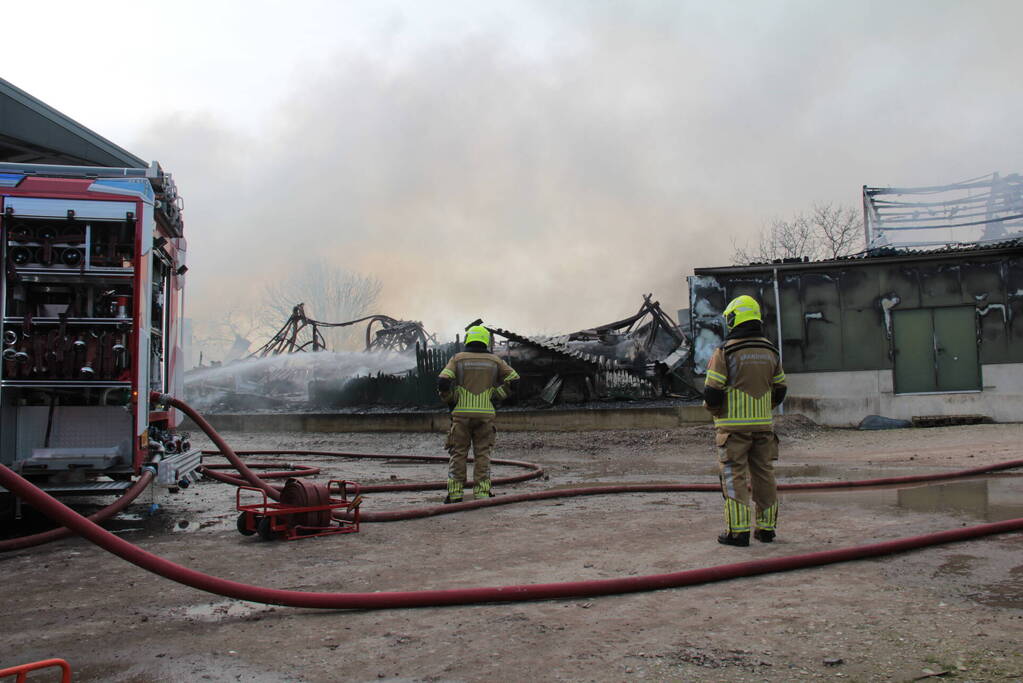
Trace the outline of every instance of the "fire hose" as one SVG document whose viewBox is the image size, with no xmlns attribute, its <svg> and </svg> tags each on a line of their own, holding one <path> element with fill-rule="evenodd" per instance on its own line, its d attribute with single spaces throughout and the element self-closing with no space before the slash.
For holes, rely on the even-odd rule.
<svg viewBox="0 0 1023 683">
<path fill-rule="evenodd" d="M 51 497 L 5 466 L 0 465 L 0 484 L 49 517 L 110 552 L 144 569 L 192 587 L 228 597 L 262 603 L 301 607 L 339 609 L 377 609 L 586 597 L 672 588 L 829 564 L 902 552 L 940 544 L 1023 530 L 1023 518 L 966 527 L 877 543 L 798 555 L 758 560 L 664 574 L 574 582 L 437 590 L 360 593 L 327 593 L 274 589 L 227 580 L 184 567 L 146 551 L 108 532 Z M 656 485 L 652 486 L 597 487 L 525 494 L 460 504 L 462 509 L 532 499 L 571 495 L 587 495 L 623 490 L 679 491 L 678 486 Z M 1023 466 L 1023 459 L 990 466 L 937 475 L 924 475 L 852 482 L 853 486 L 873 486 L 956 478 Z M 185 411 L 205 431 L 246 480 L 271 494 L 277 490 L 259 479 L 238 457 L 208 423 L 189 407 Z M 841 481 L 828 483 L 789 485 L 787 489 L 843 488 Z M 684 490 L 719 490 L 714 485 L 678 485 Z M 179 409 L 187 404 L 168 397 L 160 397 Z"/>
<path fill-rule="evenodd" d="M 393 522 L 521 502 L 581 496 L 641 493 L 720 492 L 720 485 L 691 483 L 687 484 L 646 484 L 591 486 L 506 495 L 448 505 L 435 505 L 378 512 L 361 511 L 360 522 Z M 951 472 L 924 474 L 861 480 L 778 484 L 778 491 L 810 491 L 895 486 L 973 477 L 1023 467 L 1023 459 Z M 256 450 L 225 453 L 218 451 L 203 451 L 208 455 L 223 455 L 229 459 L 242 455 L 306 455 L 333 457 L 448 461 L 444 456 L 422 456 L 346 453 L 322 451 L 280 450 Z M 361 486 L 361 493 L 443 489 L 446 482 L 429 482 L 410 484 L 386 484 Z M 537 465 L 521 461 L 492 459 L 492 463 L 534 468 L 532 472 L 502 479 L 494 479 L 495 484 L 526 480 L 540 476 L 543 472 Z M 250 480 L 208 470 L 212 468 L 223 469 L 230 465 L 204 465 L 204 475 L 217 480 L 239 486 L 251 486 Z M 349 515 L 338 515 L 344 520 Z"/>
<path fill-rule="evenodd" d="M 90 515 L 87 519 L 96 523 L 104 521 L 119 513 L 135 500 L 150 484 L 155 476 L 155 472 L 147 467 L 143 472 L 139 479 L 113 503 Z M 32 547 L 71 536 L 75 533 L 65 525 L 51 530 L 31 535 L 0 541 L 0 553 Z"/>
<path fill-rule="evenodd" d="M 405 460 L 447 463 L 449 459 L 444 456 L 355 453 L 324 451 L 298 450 L 246 450 L 233 452 L 237 456 L 260 455 L 291 455 L 333 457 L 360 459 Z M 491 459 L 491 464 L 527 468 L 528 472 L 518 475 L 492 479 L 493 485 L 504 485 L 526 481 L 543 476 L 543 469 L 537 464 L 523 461 L 500 459 Z M 446 481 L 396 484 L 360 485 L 361 493 L 409 491 L 440 490 L 446 488 Z M 211 471 L 231 468 L 234 464 L 204 464 L 200 471 L 204 476 L 238 486 L 250 486 L 250 482 L 244 478 Z M 203 455 L 227 455 L 217 450 L 204 450 Z M 271 478 L 266 474 L 258 476 L 264 479 Z M 471 486 L 475 483 L 470 480 L 466 486 Z M 250 468 L 256 467 L 250 464 Z"/>
<path fill-rule="evenodd" d="M 889 554 L 990 535 L 1023 530 L 1023 518 L 956 529 L 872 544 L 799 555 L 758 560 L 664 574 L 574 582 L 436 590 L 357 593 L 306 592 L 268 588 L 215 577 L 177 564 L 142 549 L 103 529 L 48 495 L 6 467 L 0 464 L 0 483 L 48 516 L 108 551 L 142 568 L 174 581 L 218 595 L 260 603 L 311 608 L 344 609 L 379 609 L 588 597 L 672 588 L 829 564 Z"/>
</svg>

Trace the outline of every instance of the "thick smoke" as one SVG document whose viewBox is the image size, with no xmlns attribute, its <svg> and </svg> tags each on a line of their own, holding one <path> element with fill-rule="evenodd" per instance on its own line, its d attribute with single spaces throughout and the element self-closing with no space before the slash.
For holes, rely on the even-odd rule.
<svg viewBox="0 0 1023 683">
<path fill-rule="evenodd" d="M 526 53 L 496 27 L 405 50 L 398 35 L 376 53 L 337 51 L 328 62 L 312 66 L 294 81 L 271 121 L 251 134 L 233 133 L 225 122 L 187 110 L 156 122 L 135 148 L 159 159 L 175 174 L 186 198 L 190 254 L 190 310 L 197 317 L 252 303 L 265 284 L 319 257 L 384 281 L 379 313 L 418 320 L 447 337 L 475 318 L 526 332 L 563 332 L 617 319 L 638 310 L 641 292 L 654 292 L 668 311 L 687 305 L 685 277 L 696 266 L 728 265 L 733 241 L 749 240 L 771 218 L 789 215 L 819 201 L 858 205 L 860 185 L 946 183 L 996 170 L 1019 171 L 1023 118 L 1011 71 L 1023 49 L 1010 31 L 1019 23 L 1021 6 L 1005 3 L 799 3 L 729 5 L 664 3 L 560 3 L 545 19 L 563 39 Z"/>
</svg>

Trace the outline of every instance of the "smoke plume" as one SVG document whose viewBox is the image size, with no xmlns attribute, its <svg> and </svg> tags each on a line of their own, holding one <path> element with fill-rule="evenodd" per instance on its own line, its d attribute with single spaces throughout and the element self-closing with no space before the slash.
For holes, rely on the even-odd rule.
<svg viewBox="0 0 1023 683">
<path fill-rule="evenodd" d="M 251 303 L 265 285 L 318 258 L 383 281 L 378 313 L 420 321 L 447 337 L 475 318 L 524 332 L 563 332 L 615 320 L 639 309 L 641 293 L 653 292 L 668 311 L 687 305 L 686 275 L 696 266 L 728 265 L 734 241 L 746 242 L 770 219 L 801 211 L 817 200 L 858 206 L 860 185 L 947 183 L 996 170 L 1019 171 L 1023 118 L 1011 70 L 1023 51 L 1013 35 L 1022 7 L 1011 3 L 958 4 L 949 2 L 748 4 L 632 2 L 538 5 L 554 38 L 538 49 L 523 50 L 495 25 L 409 49 L 399 34 L 382 37 L 378 52 L 339 50 L 296 77 L 271 119 L 252 132 L 240 133 L 216 117 L 183 108 L 155 123 L 134 148 L 158 158 L 175 174 L 185 199 L 190 250 L 190 312 L 199 317 Z"/>
</svg>

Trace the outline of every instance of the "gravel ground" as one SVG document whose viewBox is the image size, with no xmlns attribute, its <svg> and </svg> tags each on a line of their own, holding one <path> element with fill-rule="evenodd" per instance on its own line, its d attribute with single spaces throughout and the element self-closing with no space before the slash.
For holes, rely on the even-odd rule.
<svg viewBox="0 0 1023 683">
<path fill-rule="evenodd" d="M 72 662 L 76 681 L 236 680 L 241 681 L 785 681 L 802 680 L 907 681 L 938 677 L 963 681 L 1023 681 L 1023 534 L 1011 534 L 870 560 L 678 589 L 580 600 L 369 611 L 323 611 L 265 606 L 220 598 L 151 575 L 77 538 L 0 556 L 5 592 L 0 611 L 0 666 L 60 655 Z M 777 543 L 741 549 L 720 546 L 714 539 L 722 524 L 721 498 L 714 494 L 636 494 L 539 501 L 396 523 L 364 524 L 359 534 L 270 543 L 236 533 L 233 488 L 204 481 L 176 494 L 148 494 L 109 527 L 132 542 L 171 560 L 218 576 L 273 587 L 322 591 L 390 591 L 568 581 L 661 573 L 873 542 L 1023 515 L 1023 473 L 911 488 L 784 495 Z M 1019 458 L 1023 425 L 995 425 L 873 432 L 823 429 L 797 415 L 781 419 L 780 481 L 818 481 L 945 471 Z M 716 474 L 710 427 L 701 425 L 670 430 L 560 433 L 523 432 L 500 434 L 496 456 L 539 462 L 548 478 L 499 489 L 499 493 L 602 483 L 715 482 Z M 225 434 L 235 448 L 284 448 L 441 455 L 442 434 Z M 327 475 L 367 482 L 440 480 L 444 465 L 305 457 L 273 458 L 323 466 Z M 433 491 L 366 495 L 366 511 L 437 503 L 444 494 Z"/>
</svg>

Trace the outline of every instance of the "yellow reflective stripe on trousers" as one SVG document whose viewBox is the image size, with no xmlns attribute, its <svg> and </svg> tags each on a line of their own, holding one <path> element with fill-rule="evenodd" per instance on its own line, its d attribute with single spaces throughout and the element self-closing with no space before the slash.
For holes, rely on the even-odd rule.
<svg viewBox="0 0 1023 683">
<path fill-rule="evenodd" d="M 778 504 L 777 503 L 763 510 L 758 510 L 756 524 L 756 528 L 773 532 L 776 528 L 777 522 Z"/>
<path fill-rule="evenodd" d="M 748 532 L 750 529 L 750 510 L 749 506 L 731 498 L 726 498 L 725 503 L 726 523 L 730 532 Z"/>
</svg>

